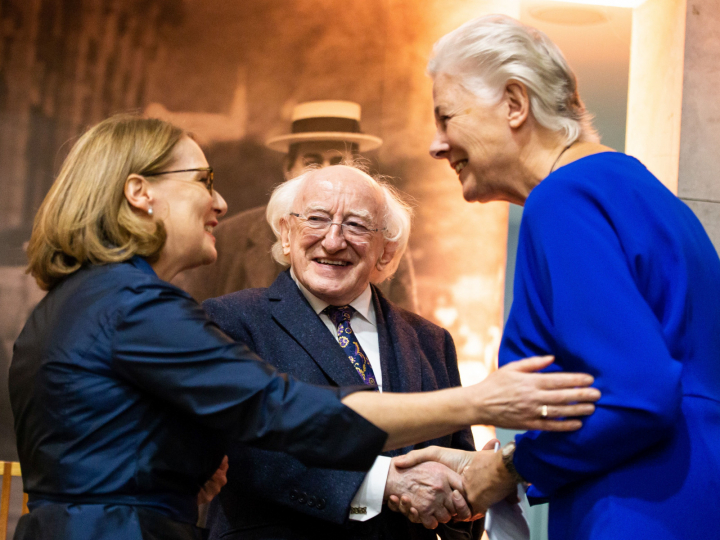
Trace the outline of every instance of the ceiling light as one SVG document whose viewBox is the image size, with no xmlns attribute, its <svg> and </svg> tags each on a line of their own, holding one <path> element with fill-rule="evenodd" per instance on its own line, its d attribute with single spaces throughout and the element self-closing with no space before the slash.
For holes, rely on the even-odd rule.
<svg viewBox="0 0 720 540">
<path fill-rule="evenodd" d="M 626 8 L 635 8 L 639 6 L 645 2 L 645 0 L 561 0 L 566 3 L 580 4 L 604 6 Z"/>
<path fill-rule="evenodd" d="M 529 9 L 529 14 L 534 18 L 546 22 L 557 24 L 575 26 L 599 24 L 609 21 L 607 15 L 600 9 L 595 9 L 588 7 L 562 6 L 555 3 L 549 5 L 544 5 L 534 6 Z"/>
</svg>

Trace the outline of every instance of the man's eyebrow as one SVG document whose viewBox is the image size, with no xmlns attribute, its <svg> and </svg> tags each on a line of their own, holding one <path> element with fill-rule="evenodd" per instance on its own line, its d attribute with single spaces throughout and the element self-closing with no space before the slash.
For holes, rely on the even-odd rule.
<svg viewBox="0 0 720 540">
<path fill-rule="evenodd" d="M 365 210 L 361 210 L 355 211 L 356 210 L 352 210 L 348 212 L 347 216 L 357 217 L 368 220 L 369 221 L 373 221 L 373 216 L 369 211 Z"/>
<path fill-rule="evenodd" d="M 347 212 L 346 217 L 358 217 L 373 222 L 373 217 L 372 213 L 366 210 L 351 210 Z M 329 215 L 330 211 L 327 207 L 317 204 L 311 204 L 306 207 L 304 211 L 305 212 L 313 211 L 325 213 Z"/>
</svg>

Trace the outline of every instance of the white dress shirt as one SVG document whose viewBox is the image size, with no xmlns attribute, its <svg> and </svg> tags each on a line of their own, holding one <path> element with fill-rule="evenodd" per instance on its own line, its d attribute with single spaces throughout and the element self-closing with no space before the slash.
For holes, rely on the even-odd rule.
<svg viewBox="0 0 720 540">
<path fill-rule="evenodd" d="M 350 325 L 369 361 L 375 376 L 378 388 L 382 393 L 382 369 L 380 357 L 376 315 L 372 299 L 372 290 L 369 284 L 364 291 L 349 304 L 355 309 L 350 321 Z M 351 503 L 352 512 L 349 517 L 351 520 L 364 521 L 371 519 L 381 512 L 385 487 L 391 461 L 388 456 L 378 456 L 361 485 Z M 316 297 L 300 283 L 291 268 L 291 276 L 306 299 L 336 340 L 338 340 L 337 329 L 324 310 L 330 304 Z"/>
</svg>

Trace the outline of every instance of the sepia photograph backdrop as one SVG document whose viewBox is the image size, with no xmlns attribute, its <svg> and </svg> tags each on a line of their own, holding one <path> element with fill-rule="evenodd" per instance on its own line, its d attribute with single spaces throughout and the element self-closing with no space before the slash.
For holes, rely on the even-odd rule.
<svg viewBox="0 0 720 540">
<path fill-rule="evenodd" d="M 266 203 L 272 188 L 282 180 L 282 155 L 263 146 L 268 137 L 288 132 L 292 107 L 302 101 L 327 99 L 356 101 L 362 108 L 362 131 L 381 137 L 385 144 L 368 155 L 373 172 L 391 176 L 395 185 L 406 194 L 416 210 L 409 250 L 415 266 L 420 314 L 449 329 L 456 342 L 464 383 L 476 382 L 496 366 L 506 295 L 506 253 L 510 244 L 510 271 L 520 209 L 513 210 L 508 241 L 508 204 L 468 204 L 462 199 L 460 183 L 446 162 L 432 161 L 427 150 L 434 131 L 431 83 L 424 70 L 435 40 L 473 17 L 494 12 L 506 13 L 541 28 L 560 44 L 579 77 L 581 90 L 607 145 L 623 150 L 631 12 L 626 9 L 599 8 L 595 19 L 561 20 L 548 15 L 557 2 L 454 0 L 365 0 L 351 3 L 329 0 L 0 0 L 0 377 L 0 453 L 0 459 L 16 459 L 7 396 L 7 372 L 13 344 L 32 308 L 44 295 L 24 272 L 25 248 L 36 212 L 71 145 L 84 130 L 112 114 L 131 111 L 168 120 L 194 132 L 216 172 L 216 185 L 229 204 L 229 215 Z"/>
</svg>

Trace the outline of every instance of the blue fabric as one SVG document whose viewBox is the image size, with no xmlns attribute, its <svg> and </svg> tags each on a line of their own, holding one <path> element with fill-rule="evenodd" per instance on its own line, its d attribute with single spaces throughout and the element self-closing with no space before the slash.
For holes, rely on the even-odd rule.
<svg viewBox="0 0 720 540">
<path fill-rule="evenodd" d="M 22 530 L 44 530 L 49 538 L 76 538 L 73 533 L 92 523 L 102 526 L 101 512 L 108 510 L 106 537 L 139 538 L 136 512 L 117 512 L 118 507 L 146 509 L 192 525 L 197 519 L 196 493 L 221 462 L 230 436 L 261 448 L 285 451 L 312 464 L 328 463 L 366 471 L 383 445 L 386 435 L 339 402 L 337 389 L 318 388 L 280 376 L 246 347 L 223 334 L 194 300 L 181 290 L 159 279 L 145 260 L 137 257 L 124 263 L 84 268 L 66 279 L 49 292 L 33 312 L 16 343 L 10 373 L 10 388 L 24 487 L 30 497 L 31 514 L 21 519 L 32 522 L 52 515 L 52 528 L 37 523 Z M 117 523 L 117 516 L 125 516 L 126 529 Z M 99 531 L 93 538 L 105 538 Z"/>
<path fill-rule="evenodd" d="M 348 305 L 339 307 L 330 305 L 324 309 L 336 328 L 338 336 L 338 342 L 347 356 L 349 360 L 353 365 L 365 384 L 372 385 L 376 385 L 376 379 L 371 364 L 352 329 L 350 322 L 352 315 L 355 311 L 353 307 Z"/>
<path fill-rule="evenodd" d="M 416 539 L 436 539 L 435 532 L 410 523 L 401 515 L 385 508 L 379 516 L 365 522 L 348 521 L 350 503 L 364 478 L 364 473 L 306 466 L 286 454 L 261 450 L 238 444 L 231 447 L 228 484 L 211 506 L 208 518 L 212 538 L 249 540 L 254 539 L 314 540 L 319 538 Z M 282 272 L 269 289 L 249 289 L 203 302 L 208 314 L 228 335 L 243 341 L 278 368 L 306 382 L 333 386 L 363 384 L 362 379 L 326 326 L 313 310 L 287 272 Z M 377 320 L 383 387 L 391 392 L 421 392 L 460 385 L 455 348 L 449 333 L 424 319 L 395 306 L 374 289 L 373 300 Z M 474 449 L 471 431 L 467 429 L 417 446 L 418 448 L 433 444 L 470 450 Z M 443 538 L 465 538 L 482 534 L 482 524 L 477 522 L 472 529 L 466 525 L 459 527 L 464 534 L 453 536 L 441 527 Z M 411 451 L 412 446 L 384 454 L 392 456 Z M 249 464 L 245 468 L 232 467 L 238 461 Z"/>
<path fill-rule="evenodd" d="M 569 433 L 529 432 L 518 436 L 514 463 L 521 475 L 534 484 L 529 494 L 550 497 L 549 535 L 552 540 L 718 538 L 717 514 L 720 482 L 720 259 L 695 215 L 636 160 L 620 153 L 602 153 L 581 159 L 554 172 L 532 191 L 526 203 L 520 231 L 513 303 L 501 345 L 499 362 L 503 365 L 526 356 L 555 354 L 553 369 L 589 372 L 603 394 L 595 412 L 578 432 Z"/>
</svg>

